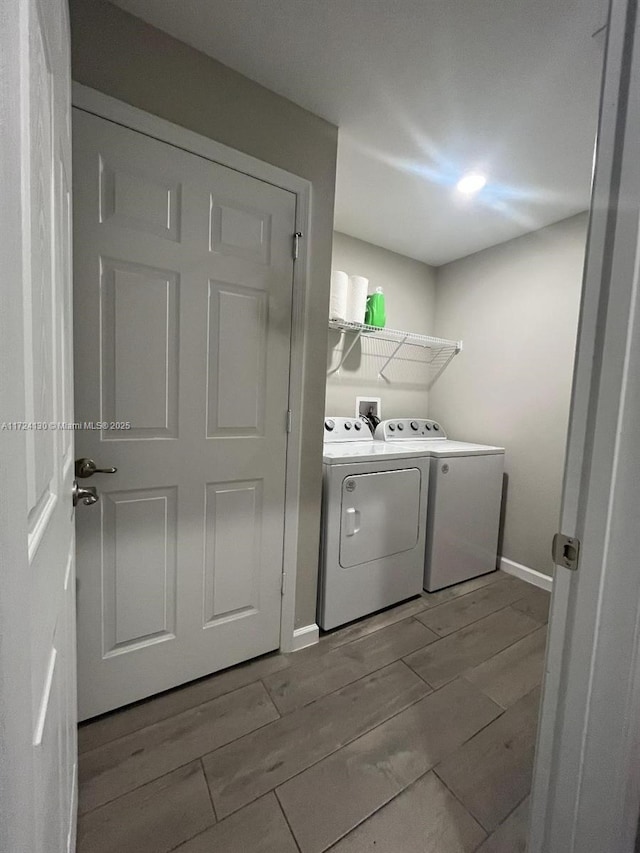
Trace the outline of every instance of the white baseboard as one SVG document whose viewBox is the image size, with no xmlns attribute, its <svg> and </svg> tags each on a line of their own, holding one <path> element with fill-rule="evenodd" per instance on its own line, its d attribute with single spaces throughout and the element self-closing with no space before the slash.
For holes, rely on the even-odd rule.
<svg viewBox="0 0 640 853">
<path fill-rule="evenodd" d="M 291 651 L 297 651 L 307 647 L 319 643 L 319 628 L 317 624 L 314 623 L 294 630 Z"/>
<path fill-rule="evenodd" d="M 506 573 L 514 576 L 528 583 L 550 592 L 553 585 L 553 578 L 544 574 L 539 571 L 505 558 L 501 558 L 500 563 L 500 569 Z"/>
</svg>

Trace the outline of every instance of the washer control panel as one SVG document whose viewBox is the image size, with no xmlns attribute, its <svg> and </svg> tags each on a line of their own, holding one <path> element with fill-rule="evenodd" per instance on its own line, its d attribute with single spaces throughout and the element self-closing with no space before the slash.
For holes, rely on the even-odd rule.
<svg viewBox="0 0 640 853">
<path fill-rule="evenodd" d="M 443 427 L 436 421 L 428 419 L 409 419 L 394 419 L 382 421 L 376 428 L 374 437 L 378 440 L 431 439 L 446 439 L 447 437 Z"/>
<path fill-rule="evenodd" d="M 373 437 L 368 423 L 357 418 L 335 417 L 326 417 L 324 421 L 324 442 L 371 441 Z"/>
</svg>

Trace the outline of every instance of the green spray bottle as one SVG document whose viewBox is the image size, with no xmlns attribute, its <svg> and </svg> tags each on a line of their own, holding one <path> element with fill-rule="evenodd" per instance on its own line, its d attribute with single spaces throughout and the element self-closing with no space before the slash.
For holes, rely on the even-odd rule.
<svg viewBox="0 0 640 853">
<path fill-rule="evenodd" d="M 371 326 L 379 328 L 384 328 L 386 323 L 385 300 L 384 294 L 382 288 L 378 287 L 375 292 L 367 297 L 365 320 L 365 324 Z"/>
</svg>

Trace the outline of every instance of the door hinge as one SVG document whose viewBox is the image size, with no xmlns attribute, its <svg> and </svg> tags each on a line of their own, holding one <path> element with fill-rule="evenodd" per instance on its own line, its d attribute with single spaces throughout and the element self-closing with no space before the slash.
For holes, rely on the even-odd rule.
<svg viewBox="0 0 640 853">
<path fill-rule="evenodd" d="M 553 560 L 555 564 L 566 568 L 572 571 L 577 571 L 579 562 L 580 548 L 580 540 L 574 537 L 570 537 L 561 533 L 556 533 L 553 539 L 552 552 Z"/>
<path fill-rule="evenodd" d="M 292 410 L 288 409 L 286 416 L 286 432 L 291 434 L 292 430 Z"/>
<path fill-rule="evenodd" d="M 304 236 L 302 232 L 295 232 L 293 235 L 293 240 L 292 255 L 294 260 L 298 259 L 299 255 L 299 243 L 300 239 Z"/>
<path fill-rule="evenodd" d="M 286 589 L 286 574 L 284 571 L 281 576 L 281 596 L 283 596 L 284 597 Z"/>
</svg>

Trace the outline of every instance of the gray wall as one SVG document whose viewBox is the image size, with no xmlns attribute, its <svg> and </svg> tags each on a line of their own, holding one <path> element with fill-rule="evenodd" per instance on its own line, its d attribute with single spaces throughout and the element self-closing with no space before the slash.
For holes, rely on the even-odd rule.
<svg viewBox="0 0 640 853">
<path fill-rule="evenodd" d="M 310 180 L 313 184 L 312 197 L 313 238 L 311 248 L 311 283 L 308 310 L 309 323 L 305 335 L 305 372 L 300 517 L 296 603 L 296 626 L 315 622 L 321 483 L 322 433 L 319 427 L 324 410 L 328 302 L 332 240 L 337 128 L 316 116 L 170 36 L 102 0 L 71 0 L 73 79 L 168 120 Z"/>
<path fill-rule="evenodd" d="M 370 292 L 378 286 L 384 287 L 387 327 L 434 335 L 435 305 L 435 270 L 425 264 L 336 231 L 334 235 L 332 268 L 370 278 Z M 373 348 L 367 340 L 362 347 L 356 346 L 339 372 L 328 377 L 325 412 L 332 415 L 354 416 L 356 396 L 370 395 L 381 398 L 383 419 L 398 416 L 428 416 L 428 393 L 424 378 L 428 375 L 423 366 L 407 365 L 393 367 L 392 382 L 387 384 L 377 379 L 377 373 L 382 363 L 379 357 L 372 356 Z M 332 332 L 329 337 L 328 364 L 338 365 L 343 342 L 339 334 Z M 352 337 L 346 336 L 347 346 Z"/>
<path fill-rule="evenodd" d="M 436 328 L 438 336 L 464 339 L 464 350 L 453 361 L 431 391 L 430 415 L 442 421 L 454 439 L 505 445 L 508 482 L 502 556 L 551 575 L 550 542 L 558 527 L 572 376 L 586 238 L 587 214 L 582 214 L 549 227 L 446 265 L 437 270 Z"/>
</svg>

